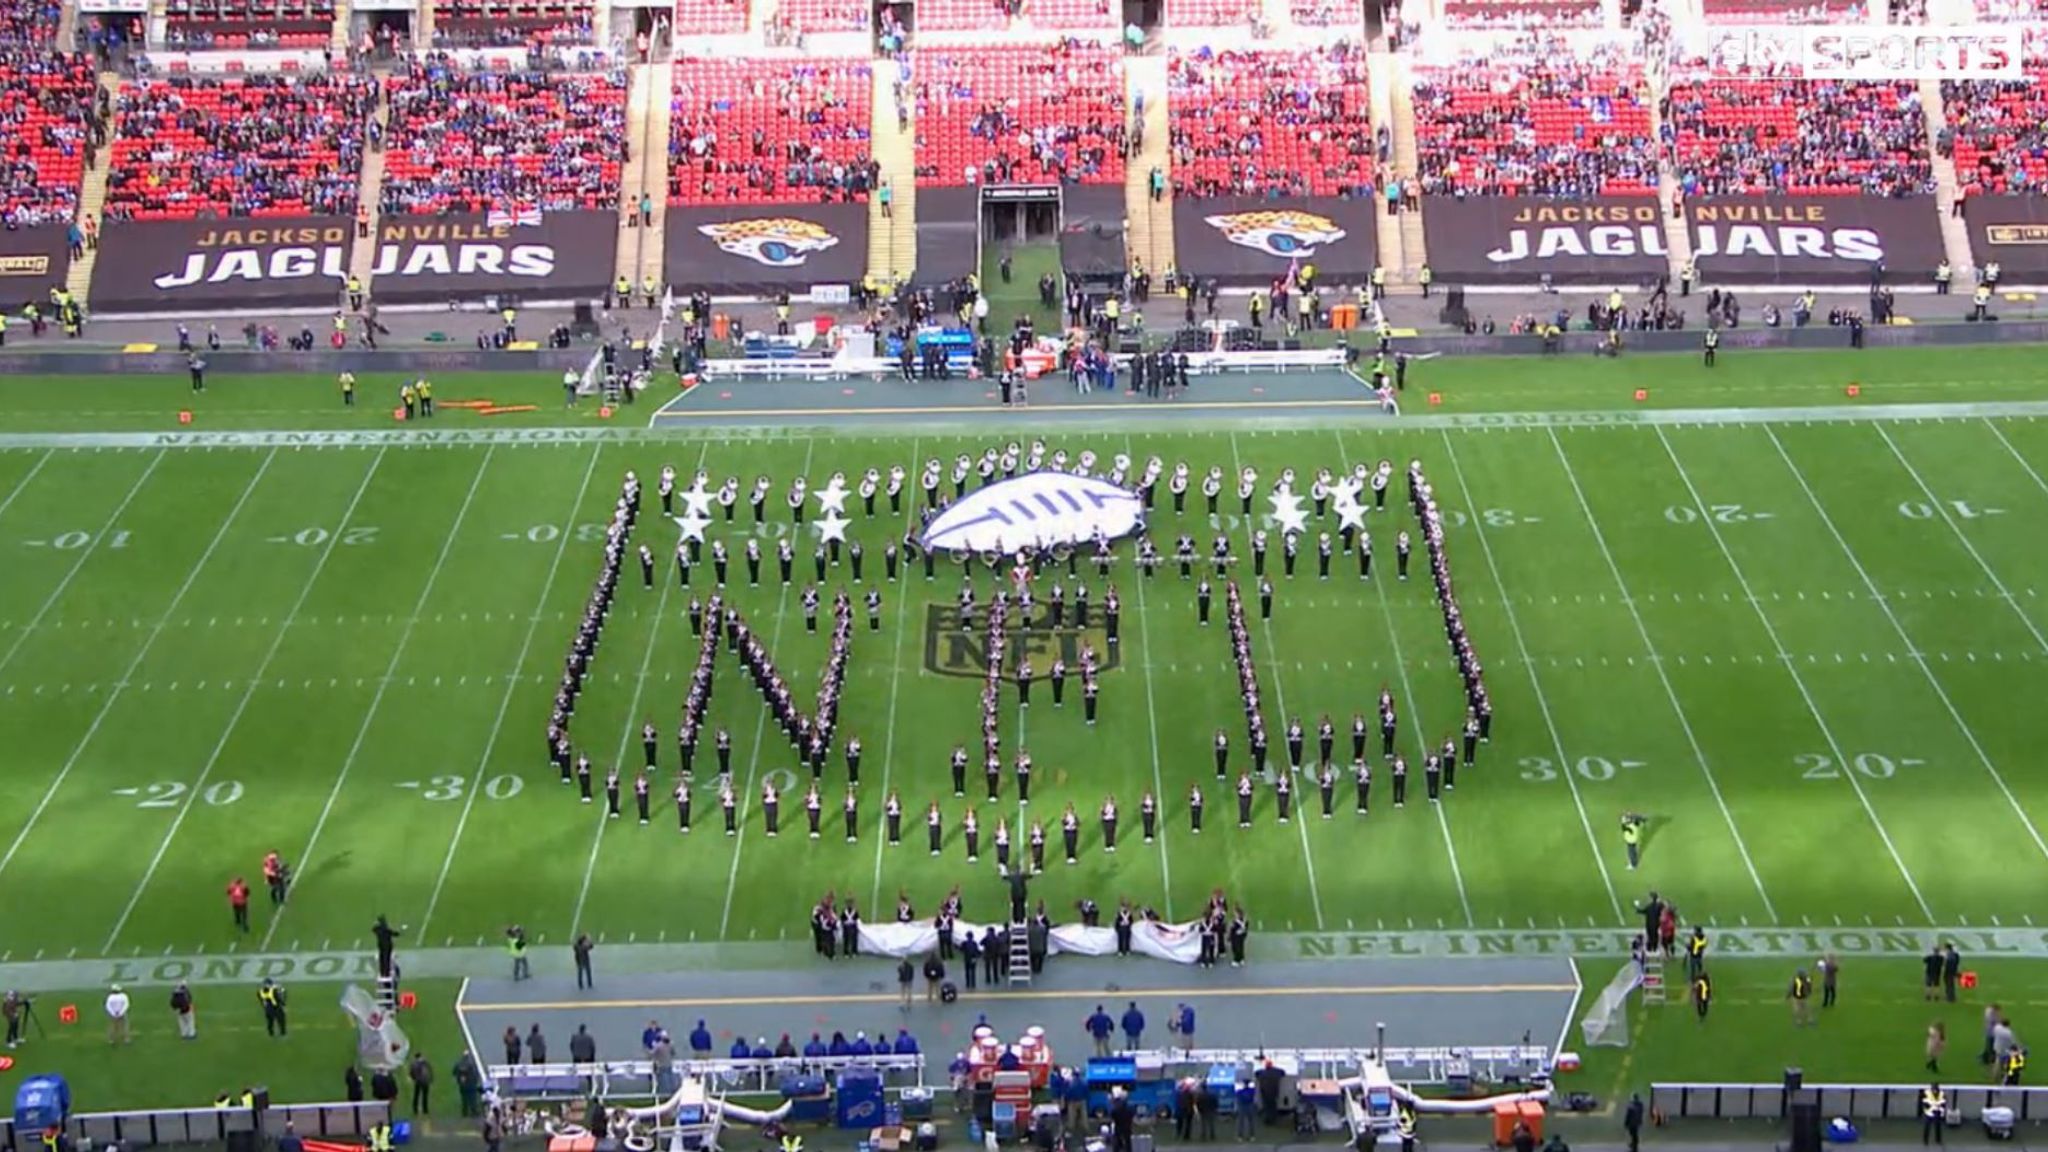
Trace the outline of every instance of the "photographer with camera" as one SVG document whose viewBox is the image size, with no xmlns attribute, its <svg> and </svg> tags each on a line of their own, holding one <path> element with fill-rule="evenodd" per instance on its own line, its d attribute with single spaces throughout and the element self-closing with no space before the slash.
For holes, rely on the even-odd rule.
<svg viewBox="0 0 2048 1152">
<path fill-rule="evenodd" d="M 30 1010 L 28 1001 L 14 990 L 8 990 L 0 1000 L 0 1020 L 4 1020 L 6 1035 L 6 1045 L 10 1050 L 19 1047 L 21 1040 L 22 1026 Z"/>
</svg>

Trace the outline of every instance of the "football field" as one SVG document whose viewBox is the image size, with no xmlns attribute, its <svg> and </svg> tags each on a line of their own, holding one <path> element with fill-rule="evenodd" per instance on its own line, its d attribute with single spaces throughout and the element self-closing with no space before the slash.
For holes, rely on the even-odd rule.
<svg viewBox="0 0 2048 1152">
<path fill-rule="evenodd" d="M 662 466 L 775 483 L 765 523 L 716 521 L 709 534 L 735 550 L 756 536 L 770 557 L 757 588 L 736 560 L 728 589 L 807 705 L 827 649 L 797 610 L 816 530 L 789 523 L 787 483 L 971 453 L 1033 431 L 687 432 L 561 444 L 508 434 L 483 443 L 155 444 L 145 437 L 0 450 L 0 885 L 9 959 L 353 948 L 383 912 L 418 946 L 491 944 L 515 921 L 545 944 L 587 931 L 608 942 L 802 941 L 808 907 L 829 889 L 879 912 L 905 892 L 922 913 L 963 884 L 971 918 L 999 908 L 992 852 L 969 868 L 958 823 L 1046 820 L 1053 858 L 1036 892 L 1059 917 L 1078 899 L 1132 899 L 1184 920 L 1222 888 L 1267 932 L 1618 927 L 1647 889 L 1661 889 L 1689 920 L 1729 926 L 2031 926 L 2033 899 L 2048 888 L 2047 740 L 2048 422 L 1957 407 L 1883 418 L 1814 419 L 1738 408 L 1619 423 L 1557 420 L 1469 428 L 1389 422 L 1284 429 L 1134 422 L 1131 433 L 1046 430 L 1051 448 L 1259 472 L 1261 495 L 1280 472 L 1421 460 L 1447 512 L 1449 560 L 1495 704 L 1494 737 L 1441 805 L 1420 800 L 1420 753 L 1455 730 L 1463 704 L 1425 566 L 1393 579 L 1393 534 L 1413 525 L 1395 486 L 1368 524 L 1380 553 L 1370 582 L 1342 552 L 1318 580 L 1312 540 L 1287 579 L 1274 552 L 1274 615 L 1250 625 L 1276 760 L 1287 719 L 1335 721 L 1345 773 L 1350 717 L 1393 692 L 1417 786 L 1395 811 L 1380 776 L 1370 817 L 1353 813 L 1348 777 L 1329 820 L 1306 785 L 1286 826 L 1265 789 L 1248 831 L 1212 774 L 1212 734 L 1224 727 L 1242 764 L 1242 719 L 1222 614 L 1198 626 L 1192 582 L 1115 567 L 1124 620 L 1094 728 L 1040 691 L 1027 715 L 1005 688 L 1005 749 L 1028 747 L 1039 770 L 1028 810 L 1006 772 L 1001 802 L 951 796 L 948 754 L 979 739 L 977 647 L 935 627 L 963 580 L 953 563 L 883 581 L 881 547 L 904 533 L 916 484 L 898 514 L 848 505 L 885 613 L 876 632 L 859 609 L 839 730 L 864 742 L 859 839 L 842 836 L 843 762 L 835 751 L 824 774 L 825 837 L 806 838 L 797 798 L 807 778 L 732 657 L 722 652 L 709 726 L 732 731 L 742 831 L 721 835 L 707 747 L 699 755 L 694 832 L 675 827 L 673 730 L 696 649 L 685 607 L 711 583 L 708 564 L 682 590 L 667 562 L 678 536 L 650 492 Z M 630 563 L 572 734 L 599 767 L 639 768 L 642 721 L 662 730 L 652 823 L 606 819 L 557 780 L 542 747 L 556 676 L 600 563 L 601 525 L 629 468 L 651 484 L 636 538 L 664 561 L 653 591 Z M 275 848 L 298 868 L 292 901 L 235 931 L 223 888 Z M 1154 536 L 1232 534 L 1242 563 L 1252 528 L 1228 491 L 1214 519 L 1196 493 L 1177 517 L 1162 489 Z M 1618 821 L 1629 810 L 1650 817 L 1642 871 L 1627 870 Z M 1057 814 L 1070 801 L 1083 816 L 1079 864 L 1059 863 Z M 1119 852 L 1104 853 L 1093 814 L 1108 795 L 1126 812 Z M 756 796 L 763 781 L 785 790 L 782 836 L 767 838 Z M 895 790 L 906 808 L 904 844 L 882 842 L 881 799 Z M 1148 789 L 1162 802 L 1156 842 L 1138 839 L 1135 810 Z M 925 852 L 923 811 L 935 799 L 946 816 L 943 856 Z M 798 537 L 796 583 L 775 579 L 774 543 Z M 1211 797 L 1206 829 L 1190 832 L 1185 795 L 1199 781 Z M 862 592 L 843 563 L 823 586 Z"/>
</svg>

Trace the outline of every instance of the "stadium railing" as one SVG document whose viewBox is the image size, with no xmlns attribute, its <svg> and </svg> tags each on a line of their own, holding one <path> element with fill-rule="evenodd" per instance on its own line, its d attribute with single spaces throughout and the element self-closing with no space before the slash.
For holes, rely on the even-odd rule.
<svg viewBox="0 0 2048 1152">
<path fill-rule="evenodd" d="M 75 1146 L 106 1147 L 114 1144 L 129 1148 L 189 1144 L 226 1144 L 247 1133 L 276 1135 L 288 1121 L 304 1139 L 358 1139 L 391 1114 L 389 1106 L 380 1102 L 273 1105 L 261 1111 L 244 1107 L 210 1107 L 73 1114 L 67 1123 L 67 1132 Z M 34 1152 L 41 1148 L 41 1132 L 16 1132 L 11 1118 L 0 1118 L 0 1152 Z"/>
<path fill-rule="evenodd" d="M 1785 1115 L 1787 1091 L 1782 1083 L 1652 1083 L 1651 1105 L 1669 1119 L 1774 1119 Z M 1819 1093 L 1820 1114 L 1827 1118 L 1917 1120 L 1923 1084 L 1806 1084 L 1802 1088 Z M 1954 1084 L 1936 1076 L 1943 1084 L 1951 1115 L 1966 1121 L 1978 1120 L 1986 1107 L 2010 1107 L 2016 1122 L 2048 1122 L 2048 1088 L 2006 1087 Z"/>
<path fill-rule="evenodd" d="M 850 1068 L 881 1071 L 886 1086 L 893 1088 L 926 1087 L 924 1055 L 889 1055 L 857 1057 L 679 1060 L 673 1064 L 673 1076 L 705 1078 L 729 1093 L 763 1094 L 776 1092 L 784 1078 L 822 1074 L 834 1076 Z M 490 1065 L 486 1077 L 502 1096 L 513 1098 L 580 1098 L 595 1094 L 605 1097 L 657 1096 L 652 1061 L 638 1060 L 586 1064 Z"/>
</svg>

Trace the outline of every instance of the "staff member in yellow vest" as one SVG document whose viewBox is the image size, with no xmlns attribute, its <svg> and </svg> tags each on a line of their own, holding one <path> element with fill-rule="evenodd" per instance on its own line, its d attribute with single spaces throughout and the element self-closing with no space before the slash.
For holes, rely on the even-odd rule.
<svg viewBox="0 0 2048 1152">
<path fill-rule="evenodd" d="M 7 319 L 4 313 L 0 313 L 0 347 L 4 347 L 7 327 Z"/>
<path fill-rule="evenodd" d="M 1937 295 L 1949 295 L 1952 287 L 1953 270 L 1948 260 L 1944 259 L 1938 264 L 1934 274 L 1934 281 Z"/>
<path fill-rule="evenodd" d="M 1696 261 L 1689 259 L 1682 267 L 1680 273 L 1681 297 L 1689 297 L 1697 278 L 1697 270 Z"/>
<path fill-rule="evenodd" d="M 631 284 L 629 278 L 624 275 L 619 275 L 613 287 L 613 297 L 611 305 L 614 309 L 621 310 L 631 308 Z"/>
<path fill-rule="evenodd" d="M 790 334 L 789 320 L 791 305 L 791 298 L 787 292 L 783 292 L 777 295 L 775 307 L 777 320 L 777 334 L 785 336 Z"/>
<path fill-rule="evenodd" d="M 421 417 L 432 418 L 435 414 L 431 382 L 423 377 L 416 382 L 415 389 Z"/>
<path fill-rule="evenodd" d="M 651 309 L 659 307 L 660 287 L 658 278 L 651 273 L 643 277 L 642 288 L 647 307 Z"/>
<path fill-rule="evenodd" d="M 1813 1023 L 1812 1006 L 1813 981 L 1806 969 L 1801 968 L 1796 971 L 1788 989 L 1788 998 L 1791 1004 L 1793 1021 L 1796 1026 L 1804 1027 Z"/>
<path fill-rule="evenodd" d="M 393 1140 L 392 1127 L 388 1119 L 380 1119 L 370 1130 L 368 1136 L 368 1152 L 393 1152 Z"/>
<path fill-rule="evenodd" d="M 2026 1063 L 2026 1050 L 2016 1044 L 2007 1054 L 2003 1070 L 2003 1085 L 2008 1086 L 2021 1086 L 2023 1073 Z"/>
<path fill-rule="evenodd" d="M 1991 290 L 1988 285 L 1980 283 L 1975 290 L 1973 296 L 1973 307 L 1969 317 L 1973 320 L 1980 321 L 1989 321 L 1988 307 L 1991 297 Z"/>
<path fill-rule="evenodd" d="M 347 289 L 350 310 L 360 312 L 364 306 L 364 290 L 361 280 L 352 274 L 347 281 Z"/>
<path fill-rule="evenodd" d="M 1689 979 L 1697 978 L 1705 969 L 1705 957 L 1707 953 L 1709 942 L 1702 926 L 1695 925 L 1693 932 L 1686 944 L 1686 954 L 1688 975 Z"/>
<path fill-rule="evenodd" d="M 509 304 L 502 309 L 501 316 L 504 327 L 504 341 L 508 346 L 517 340 L 516 326 L 517 316 L 517 309 Z"/>
<path fill-rule="evenodd" d="M 1707 972 L 1703 971 L 1690 981 L 1691 997 L 1695 1008 L 1697 1021 L 1702 1025 L 1706 1021 L 1711 1005 L 1713 994 L 1711 978 Z"/>
<path fill-rule="evenodd" d="M 1922 1146 L 1930 1144 L 1945 1145 L 1945 1119 L 1948 1111 L 1945 1094 L 1939 1084 L 1931 1084 L 1921 1091 L 1919 1107 L 1923 1122 L 1922 1131 Z"/>
<path fill-rule="evenodd" d="M 1622 836 L 1626 851 L 1629 870 L 1636 870 L 1640 864 L 1641 832 L 1644 822 L 1643 816 L 1633 813 L 1624 813 L 1621 824 Z"/>
<path fill-rule="evenodd" d="M 1717 328 L 1709 327 L 1703 337 L 1703 366 L 1710 368 L 1715 367 L 1720 334 Z"/>
<path fill-rule="evenodd" d="M 1430 266 L 1425 263 L 1418 269 L 1418 281 L 1421 291 L 1421 295 L 1425 298 L 1431 297 L 1431 288 L 1433 281 L 1433 272 Z"/>
<path fill-rule="evenodd" d="M 1398 1111 L 1396 1121 L 1396 1130 L 1400 1141 L 1402 1152 L 1414 1152 L 1417 1126 L 1414 1112 L 1406 1106 L 1401 1106 Z"/>
<path fill-rule="evenodd" d="M 257 993 L 264 1017 L 267 1036 L 288 1036 L 287 999 L 286 989 L 267 977 Z"/>
<path fill-rule="evenodd" d="M 355 396 L 356 380 L 352 372 L 343 371 L 339 377 L 339 385 L 345 407 L 353 407 L 355 403 Z"/>
<path fill-rule="evenodd" d="M 1375 301 L 1383 299 L 1385 295 L 1386 273 L 1383 265 L 1375 264 L 1371 271 L 1370 277 L 1371 289 L 1371 299 Z"/>
</svg>

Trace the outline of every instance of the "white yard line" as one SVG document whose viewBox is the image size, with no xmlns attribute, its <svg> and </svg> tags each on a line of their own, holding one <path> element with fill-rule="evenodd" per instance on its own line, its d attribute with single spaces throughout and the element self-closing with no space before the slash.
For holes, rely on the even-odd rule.
<svg viewBox="0 0 2048 1152">
<path fill-rule="evenodd" d="M 2034 483 L 2044 494 L 2048 496 L 2048 482 L 2026 457 L 2022 454 L 2018 450 L 1999 428 L 1995 420 L 1986 418 L 1982 421 Z M 0 511 L 4 511 L 4 505 L 0 505 Z"/>
<path fill-rule="evenodd" d="M 2028 816 L 2003 776 L 1932 670 L 1923 653 L 1918 650 L 1888 601 L 1878 594 L 1876 585 L 1818 498 L 1807 479 L 1774 432 L 1767 429 L 1767 435 L 1834 539 L 1888 619 L 1933 692 L 1986 771 L 2008 802 L 2040 852 L 2048 857 L 2048 844 Z M 1836 748 L 1837 763 L 1846 763 Z M 1844 772 L 1853 779 L 1854 773 Z"/>
<path fill-rule="evenodd" d="M 364 744 L 390 685 L 394 680 L 416 624 L 421 617 L 443 571 L 455 541 L 472 505 L 495 451 L 494 447 L 487 448 L 420 592 L 354 738 L 316 820 L 304 850 L 295 858 L 299 869 L 310 868 L 320 838 Z M 267 951 L 292 902 L 288 900 L 272 917 L 260 944 L 261 949 Z"/>
<path fill-rule="evenodd" d="M 868 909 L 872 915 L 880 906 L 880 893 L 887 840 L 886 833 L 887 824 L 886 807 L 896 753 L 895 734 L 902 666 L 901 657 L 904 637 L 908 629 L 909 598 L 904 591 L 910 584 L 910 558 L 906 555 L 900 558 L 899 572 L 903 576 L 898 586 L 889 588 L 888 595 L 895 600 L 894 609 L 898 617 L 893 649 L 888 705 L 882 756 L 881 801 L 877 806 L 878 818 L 874 872 Z M 902 530 L 906 535 L 918 514 L 918 489 L 909 488 L 906 480 L 905 497 L 910 510 L 905 514 Z M 914 437 L 905 471 L 915 471 L 919 468 L 921 437 Z M 872 562 L 881 563 L 881 556 L 875 556 Z M 882 583 L 886 584 L 886 571 Z"/>
<path fill-rule="evenodd" d="M 256 668 L 248 680 L 222 732 L 162 838 L 148 866 L 108 936 L 103 950 L 111 952 L 182 826 L 218 764 L 229 741 L 291 629 L 292 619 L 299 614 L 333 555 L 388 451 L 379 449 L 334 525 L 315 563 Z"/>
<path fill-rule="evenodd" d="M 641 714 L 641 704 L 658 644 L 661 626 L 665 618 L 670 594 L 676 583 L 673 554 L 655 550 L 660 589 L 653 621 L 619 743 L 612 760 L 613 766 L 619 768 L 624 788 L 623 763 Z M 574 941 L 581 931 L 582 917 L 593 880 L 606 828 L 611 822 L 608 808 L 597 815 L 592 845 L 572 913 L 569 939 Z M 693 475 L 702 468 L 710 446 L 708 440 L 700 449 L 698 460 L 689 474 Z M 650 809 L 654 802 L 653 790 L 650 784 Z"/>
<path fill-rule="evenodd" d="M 1767 613 L 1762 606 L 1742 567 L 1727 544 L 1718 524 L 1668 438 L 1660 428 L 1658 436 L 1701 518 L 1754 610 L 1781 662 L 1785 667 L 1836 762 L 1845 765 L 1850 762 L 1832 728 L 1827 722 Z M 1883 824 L 1855 772 L 1844 769 L 1842 774 L 1851 786 L 1922 913 L 1931 922 L 1934 918 L 1931 908 Z M 1806 490 L 1830 531 L 1834 528 L 1811 491 Z M 1790 456 L 1784 456 L 1803 489 L 1806 481 L 1791 464 Z M 1866 578 L 1866 584 L 1873 597 L 1878 595 L 1876 587 Z"/>
<path fill-rule="evenodd" d="M 1296 820 L 1317 928 L 1323 930 L 1326 924 L 1312 848 L 1306 829 L 1306 820 L 1299 819 L 1304 807 L 1296 802 L 1295 809 Z M 1286 707 L 1283 684 L 1279 669 L 1282 665 L 1269 621 L 1261 620 L 1261 629 L 1264 635 L 1266 655 L 1270 658 L 1269 673 L 1273 683 L 1275 701 L 1281 712 L 1278 723 L 1283 735 L 1291 716 Z M 1243 466 L 1236 431 L 1231 431 L 1230 438 L 1233 461 L 1233 479 L 1243 475 Z M 1256 530 L 1258 514 L 1255 510 L 1253 515 L 1246 517 L 1243 527 L 1249 541 L 1250 534 Z M 1292 781 L 1289 786 L 1295 789 L 1297 801 L 1301 793 Z M 1290 764 L 1280 767 L 1281 771 L 1292 772 Z"/>
<path fill-rule="evenodd" d="M 764 699 L 752 745 L 744 790 L 736 795 L 738 827 L 719 926 L 718 939 L 726 938 L 737 884 L 741 860 L 753 806 L 763 740 L 771 711 Z M 774 630 L 771 635 L 769 651 L 779 668 L 785 667 L 780 643 L 788 613 L 787 609 L 791 582 L 783 584 L 779 597 Z M 806 441 L 806 455 L 797 475 L 808 477 L 817 439 L 811 438 Z M 764 557 L 763 564 L 773 563 L 773 559 Z M 792 801 L 783 797 L 781 803 L 786 806 Z"/>
<path fill-rule="evenodd" d="M 176 609 L 191 589 L 277 455 L 273 448 L 266 456 L 165 608 L 162 614 L 107 695 L 104 702 L 44 793 L 4 855 L 0 855 L 0 874 L 11 863 L 38 822 L 121 697 L 128 684 L 163 632 Z"/>
<path fill-rule="evenodd" d="M 99 549 L 102 541 L 108 538 L 132 502 L 143 490 L 166 454 L 159 450 L 140 474 L 97 532 L 80 552 L 60 581 L 42 602 L 33 616 L 19 631 L 0 659 L 0 671 L 8 667 L 29 638 L 41 625 L 69 588 L 86 563 Z M 0 508 L 3 513 L 26 484 L 26 477 Z M 41 468 L 40 462 L 30 475 Z"/>
<path fill-rule="evenodd" d="M 1636 604 L 1636 600 L 1598 523 L 1574 468 L 1553 428 L 1549 434 L 1558 458 L 1570 483 L 1582 513 L 1626 607 L 1703 777 L 1727 826 L 1742 861 L 1762 901 L 1768 921 L 1777 921 L 1776 911 L 1700 741 L 1665 666 L 1662 656 Z"/>
<path fill-rule="evenodd" d="M 1539 713 L 1548 733 L 1560 769 L 1559 774 L 1567 784 L 1583 830 L 1618 922 L 1626 922 L 1626 915 L 1570 766 L 1573 762 L 1566 753 L 1560 730 L 1532 662 L 1528 658 L 1530 651 L 1507 590 L 1509 586 L 1502 576 L 1485 530 L 1485 518 L 1477 513 L 1479 505 L 1470 488 L 1448 431 L 1439 433 L 1466 504 L 1475 512 L 1470 519 L 1495 586 L 1502 591 L 1501 605 L 1518 650 L 1522 653 Z"/>
<path fill-rule="evenodd" d="M 47 464 L 54 454 L 54 450 L 46 449 L 40 455 L 32 467 L 17 481 L 4 500 L 0 500 L 0 518 L 4 516 L 16 500 L 26 489 Z"/>
<path fill-rule="evenodd" d="M 1144 679 L 1149 729 L 1151 762 L 1155 784 L 1154 793 L 1158 827 L 1157 839 L 1162 873 L 1163 898 L 1165 917 L 1169 923 L 1174 922 L 1170 862 L 1167 844 L 1167 829 L 1171 822 L 1167 814 L 1169 798 L 1164 786 L 1153 673 L 1152 649 L 1149 638 L 1149 613 L 1146 609 L 1145 589 L 1150 579 L 1141 575 L 1135 582 L 1138 604 L 1139 639 L 1145 650 Z M 1126 453 L 1132 457 L 1136 468 L 1137 453 L 1132 438 L 1126 437 Z"/>
<path fill-rule="evenodd" d="M 1949 504 L 1938 497 L 1883 427 L 1878 425 L 1876 431 L 1925 497 L 1929 505 L 1950 529 L 1965 550 L 1984 573 L 2000 596 L 2018 617 L 2024 627 L 2044 653 L 2048 653 L 2048 640 L 2021 606 L 2018 600 L 1962 530 L 1952 513 Z"/>
<path fill-rule="evenodd" d="M 1433 750 L 1428 738 L 1421 708 L 1409 676 L 1407 663 L 1403 657 L 1398 632 L 1386 591 L 1385 569 L 1373 581 L 1390 645 L 1390 653 L 1398 673 L 1404 702 L 1413 722 L 1410 733 L 1416 737 L 1421 757 L 1426 758 Z M 1448 822 L 1447 803 L 1431 804 L 1435 811 L 1460 903 L 1468 926 L 1475 926 L 1476 922 Z M 1344 474 L 1350 472 L 1351 464 L 1341 430 L 1335 433 Z"/>
<path fill-rule="evenodd" d="M 564 516 L 556 551 L 518 652 L 505 678 L 506 686 L 487 741 L 478 759 L 476 770 L 464 794 L 464 802 L 415 939 L 429 940 L 428 930 L 444 889 L 469 819 L 514 697 L 523 680 L 522 671 L 561 568 L 568 544 L 577 534 L 574 529 L 603 450 L 601 443 L 595 446 L 576 494 Z"/>
</svg>

